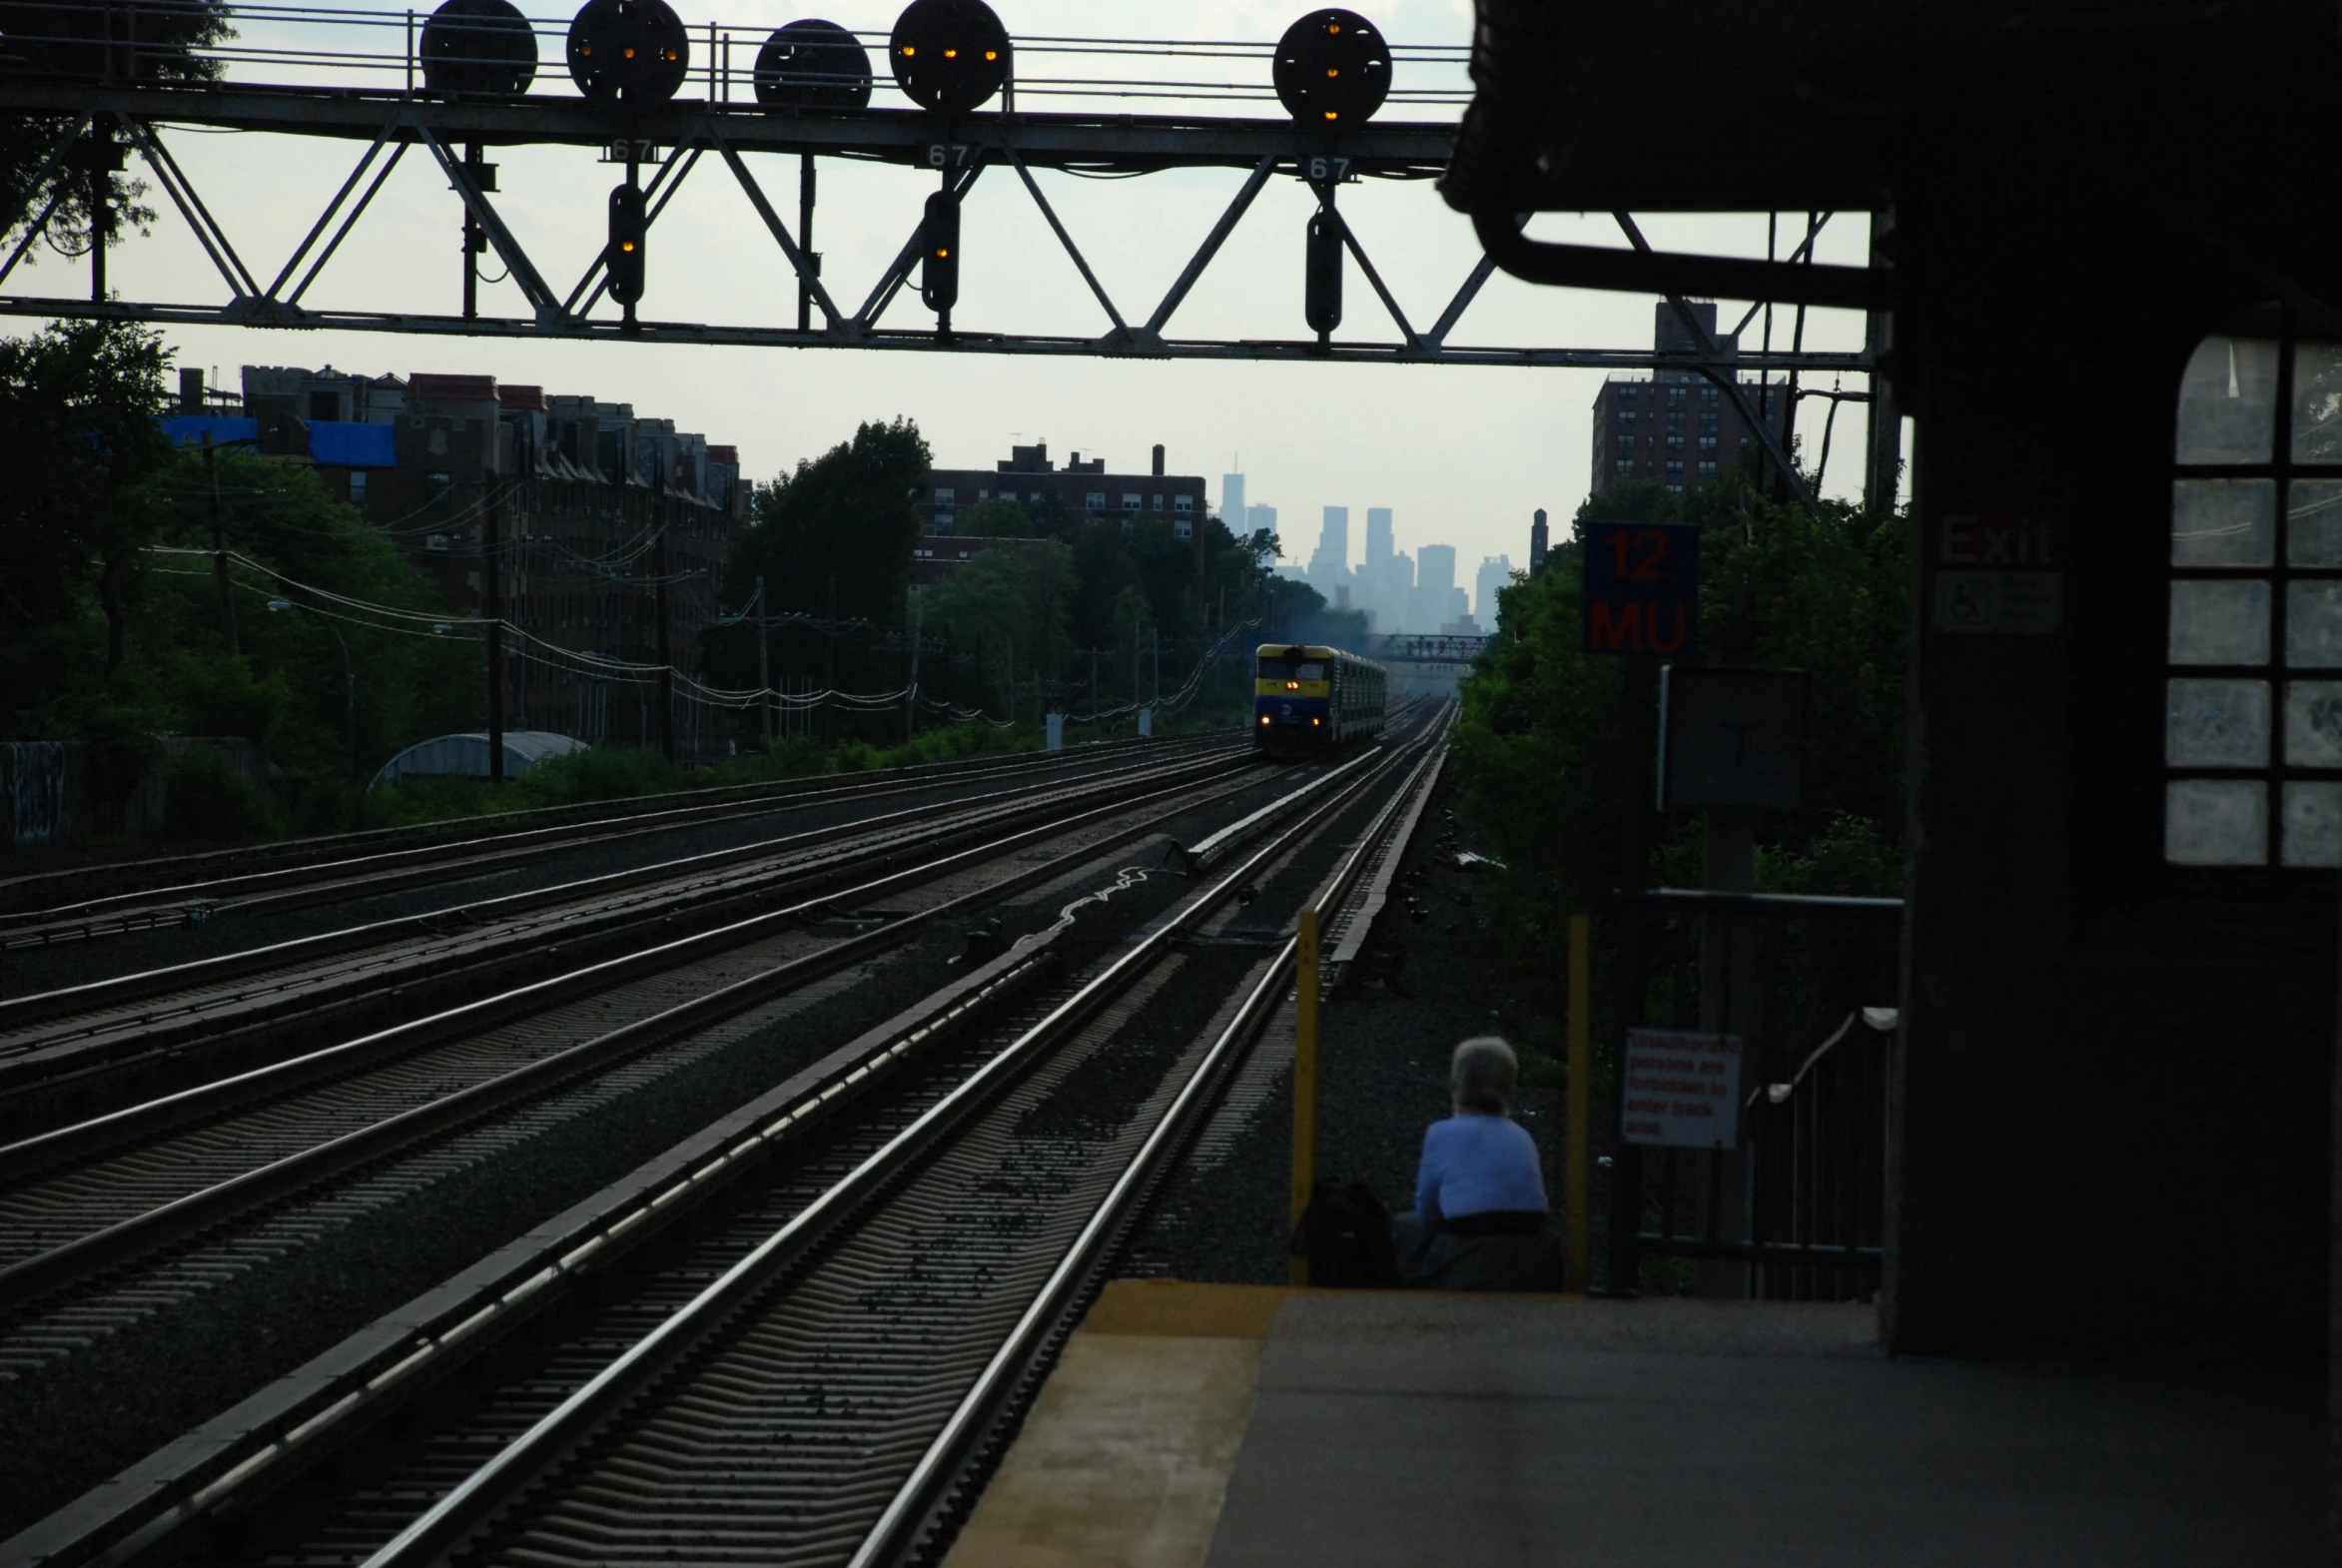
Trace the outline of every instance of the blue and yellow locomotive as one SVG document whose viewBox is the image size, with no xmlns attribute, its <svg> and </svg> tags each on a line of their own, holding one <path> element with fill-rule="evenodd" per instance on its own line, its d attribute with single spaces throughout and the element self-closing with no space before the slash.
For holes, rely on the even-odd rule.
<svg viewBox="0 0 2342 1568">
<path fill-rule="evenodd" d="M 1327 750 L 1380 734 L 1384 721 L 1387 682 L 1381 666 L 1334 648 L 1314 645 L 1263 644 L 1256 649 L 1256 680 L 1253 731 L 1256 748 L 1288 755 Z"/>
</svg>

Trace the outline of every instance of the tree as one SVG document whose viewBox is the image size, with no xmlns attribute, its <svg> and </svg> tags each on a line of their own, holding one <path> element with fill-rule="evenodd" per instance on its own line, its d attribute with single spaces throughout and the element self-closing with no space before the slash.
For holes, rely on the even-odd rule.
<svg viewBox="0 0 2342 1568">
<path fill-rule="evenodd" d="M 154 333 L 116 323 L 69 323 L 51 326 L 33 338 L 0 341 L 0 439 L 11 458 L 0 478 L 0 624 L 8 632 L 0 666 L 6 670 L 17 729 L 97 668 L 110 679 L 124 664 L 128 620 L 138 595 L 146 547 L 162 520 L 140 488 L 169 461 L 169 446 L 155 419 L 163 400 L 164 353 Z M 103 654 L 83 643 L 93 604 L 103 618 Z"/>
<path fill-rule="evenodd" d="M 227 7 L 219 0 L 53 0 L 10 7 L 4 30 L 12 74 L 78 82 L 123 81 L 200 82 L 218 79 L 222 62 L 198 52 L 234 36 Z M 69 256 L 87 255 L 97 235 L 98 192 L 105 191 L 110 218 L 107 237 L 111 244 L 125 226 L 143 231 L 156 215 L 142 202 L 147 186 L 73 156 L 52 163 L 52 156 L 87 117 L 54 115 L 0 115 L 0 211 L 9 215 L 7 239 L 12 242 L 55 201 L 44 228 L 52 247 Z"/>
<path fill-rule="evenodd" d="M 914 423 L 899 417 L 890 423 L 864 422 L 853 437 L 754 490 L 749 526 L 735 545 L 726 579 L 725 602 L 745 607 L 762 576 L 767 614 L 794 612 L 827 621 L 860 621 L 873 632 L 901 622 L 906 581 L 921 522 L 915 503 L 925 488 L 930 465 L 928 447 Z M 900 670 L 882 667 L 869 635 L 847 637 L 830 628 L 834 646 L 824 648 L 824 632 L 797 626 L 774 632 L 775 674 L 818 675 L 828 654 L 833 678 L 848 689 L 879 689 L 863 682 L 900 678 Z M 736 625 L 711 627 L 703 639 L 704 666 L 718 685 L 753 687 L 757 668 L 756 628 Z"/>
<path fill-rule="evenodd" d="M 1902 804 L 1905 655 L 1909 634 L 1907 518 L 1830 501 L 1818 516 L 1762 498 L 1746 475 L 1736 475 L 1683 496 L 1656 484 L 1617 485 L 1580 508 L 1579 519 L 1686 522 L 1702 527 L 1701 654 L 1704 663 L 1802 668 L 1812 675 L 1806 811 L 1768 821 L 1760 851 L 1760 878 L 1785 891 L 1891 894 Z M 1505 862 L 1508 927 L 1525 949 L 1550 953 L 1566 915 L 1599 909 L 1616 878 L 1618 827 L 1628 807 L 1622 789 L 1622 660 L 1584 655 L 1580 643 L 1581 546 L 1565 541 L 1548 554 L 1546 571 L 1500 590 L 1498 628 L 1464 685 L 1455 750 L 1466 810 Z M 1677 823 L 1658 850 L 1663 876 L 1698 879 L 1697 825 Z"/>
<path fill-rule="evenodd" d="M 966 650 L 977 663 L 979 688 L 995 699 L 1001 711 L 1013 719 L 1020 710 L 1014 692 L 1035 681 L 1043 698 L 1055 694 L 1074 645 L 1066 632 L 1079 588 L 1071 549 L 1054 539 L 986 548 L 934 590 L 928 599 L 930 624 L 945 631 L 956 649 Z"/>
<path fill-rule="evenodd" d="M 998 497 L 986 497 L 957 512 L 954 521 L 954 534 L 966 537 L 999 538 L 1049 537 L 1036 521 L 1023 503 Z"/>
</svg>

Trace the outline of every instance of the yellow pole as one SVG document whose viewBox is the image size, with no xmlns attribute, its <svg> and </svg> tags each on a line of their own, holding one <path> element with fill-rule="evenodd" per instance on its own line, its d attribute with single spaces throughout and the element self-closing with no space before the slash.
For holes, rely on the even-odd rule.
<svg viewBox="0 0 2342 1568">
<path fill-rule="evenodd" d="M 1295 1044 L 1293 1085 L 1292 1160 L 1289 1223 L 1296 1235 L 1311 1196 L 1314 1181 L 1317 1087 L 1318 985 L 1319 981 L 1318 916 L 1314 909 L 1303 909 L 1298 916 L 1295 967 Z M 1309 1284 L 1308 1259 L 1304 1249 L 1290 1256 L 1290 1282 L 1298 1287 Z"/>
<path fill-rule="evenodd" d="M 1591 1177 L 1590 919 L 1580 914 L 1568 920 L 1567 1146 L 1566 1205 L 1569 1283 L 1572 1288 L 1585 1291 L 1591 1284 Z"/>
</svg>

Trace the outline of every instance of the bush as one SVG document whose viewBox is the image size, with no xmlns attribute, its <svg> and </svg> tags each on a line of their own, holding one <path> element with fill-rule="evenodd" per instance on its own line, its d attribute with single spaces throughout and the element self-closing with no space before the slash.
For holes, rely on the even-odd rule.
<svg viewBox="0 0 2342 1568">
<path fill-rule="evenodd" d="M 685 789 L 692 783 L 677 767 L 655 751 L 631 748 L 595 748 L 538 762 L 524 775 L 508 784 L 494 806 L 500 810 L 517 810 L 631 798 Z"/>
<path fill-rule="evenodd" d="M 167 785 L 165 833 L 170 840 L 242 840 L 265 837 L 281 830 L 267 795 L 220 750 L 200 747 L 174 760 L 165 771 Z"/>
</svg>

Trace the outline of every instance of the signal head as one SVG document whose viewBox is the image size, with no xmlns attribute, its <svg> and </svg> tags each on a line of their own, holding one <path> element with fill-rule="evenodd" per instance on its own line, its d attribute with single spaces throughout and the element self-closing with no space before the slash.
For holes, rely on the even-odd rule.
<svg viewBox="0 0 2342 1568">
<path fill-rule="evenodd" d="M 445 0 L 425 22 L 415 51 L 426 91 L 448 97 L 511 97 L 525 94 L 533 81 L 539 58 L 532 24 L 507 0 Z"/>
<path fill-rule="evenodd" d="M 985 0 L 912 0 L 896 21 L 888 50 L 892 71 L 901 90 L 923 108 L 950 116 L 973 112 L 997 94 L 1010 77 L 1013 49 L 1004 25 Z"/>
<path fill-rule="evenodd" d="M 772 33 L 757 56 L 754 83 L 757 99 L 764 108 L 826 111 L 863 109 L 870 101 L 874 75 L 865 49 L 846 28 L 822 19 L 805 19 L 792 22 Z"/>
<path fill-rule="evenodd" d="M 665 0 L 588 0 L 572 20 L 568 35 L 568 68 L 582 95 L 597 105 L 633 109 L 655 108 L 669 101 L 683 84 L 689 65 L 689 41 L 684 25 Z"/>
<path fill-rule="evenodd" d="M 1287 28 L 1275 51 L 1271 77 L 1280 102 L 1299 123 L 1335 130 L 1364 123 L 1381 107 L 1391 84 L 1391 65 L 1388 47 L 1373 24 L 1361 15 L 1344 9 L 1328 8 L 1308 13 Z"/>
</svg>

